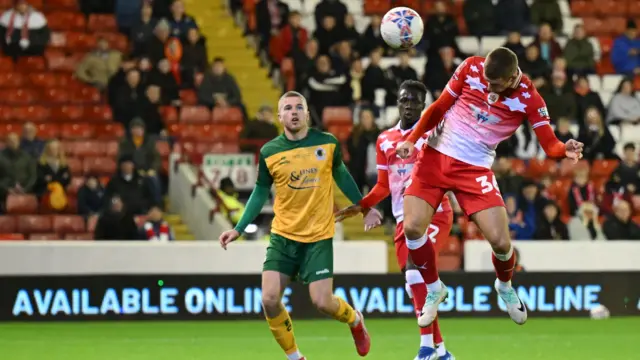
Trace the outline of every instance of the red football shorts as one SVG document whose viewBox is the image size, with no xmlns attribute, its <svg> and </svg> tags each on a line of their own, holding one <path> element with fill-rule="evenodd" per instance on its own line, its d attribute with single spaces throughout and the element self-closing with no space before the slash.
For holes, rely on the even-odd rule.
<svg viewBox="0 0 640 360">
<path fill-rule="evenodd" d="M 450 235 L 453 224 L 453 211 L 449 211 L 445 212 L 437 212 L 432 219 L 432 221 L 427 230 L 427 238 L 435 243 L 436 253 L 438 252 L 441 247 L 445 245 Z M 399 222 L 396 227 L 396 231 L 394 239 L 397 260 L 400 267 L 400 269 L 405 269 L 409 255 L 409 251 L 406 245 L 406 239 L 404 233 L 403 222 Z"/>
<path fill-rule="evenodd" d="M 410 184 L 404 194 L 415 196 L 424 200 L 436 210 L 447 191 L 452 191 L 465 214 L 469 216 L 480 211 L 499 206 L 505 206 L 493 172 L 489 169 L 468 164 L 441 153 L 426 145 L 413 170 Z"/>
</svg>

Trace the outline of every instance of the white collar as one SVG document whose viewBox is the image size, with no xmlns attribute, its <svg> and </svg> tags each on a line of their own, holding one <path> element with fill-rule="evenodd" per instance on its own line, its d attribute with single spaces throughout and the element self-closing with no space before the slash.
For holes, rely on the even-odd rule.
<svg viewBox="0 0 640 360">
<path fill-rule="evenodd" d="M 520 85 L 522 78 L 523 74 L 520 68 L 518 66 L 518 74 L 516 80 L 514 84 L 511 88 L 516 89 Z"/>
<path fill-rule="evenodd" d="M 418 122 L 414 123 L 414 125 L 409 129 L 402 129 L 401 126 L 401 120 L 391 129 L 395 130 L 399 130 L 400 131 L 402 135 L 404 135 L 408 132 L 412 131 L 416 126 Z"/>
</svg>

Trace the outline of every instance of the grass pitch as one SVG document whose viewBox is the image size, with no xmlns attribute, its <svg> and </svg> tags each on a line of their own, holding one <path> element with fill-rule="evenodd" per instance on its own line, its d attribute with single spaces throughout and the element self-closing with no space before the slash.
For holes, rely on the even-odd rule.
<svg viewBox="0 0 640 360">
<path fill-rule="evenodd" d="M 9 360 L 236 360 L 242 359 L 283 360 L 284 356 L 272 337 L 265 322 L 253 321 L 179 322 L 123 322 L 69 323 L 42 323 L 0 324 L 0 359 Z M 640 317 L 595 321 L 587 319 L 532 319 L 524 326 L 517 326 L 508 319 L 443 319 L 441 326 L 447 346 L 459 360 L 508 360 L 551 359 L 555 360 L 612 359 L 640 359 Z M 300 349 L 309 360 L 340 360 L 359 359 L 346 326 L 330 320 L 298 321 L 294 320 L 294 326 Z M 366 321 L 372 337 L 372 348 L 367 360 L 414 359 L 418 345 L 418 337 L 415 320 L 371 320 Z"/>
</svg>

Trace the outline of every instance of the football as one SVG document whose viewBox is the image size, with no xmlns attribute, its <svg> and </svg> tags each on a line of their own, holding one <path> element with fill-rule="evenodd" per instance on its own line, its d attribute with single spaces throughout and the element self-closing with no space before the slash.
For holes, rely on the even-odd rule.
<svg viewBox="0 0 640 360">
<path fill-rule="evenodd" d="M 603 305 L 597 305 L 590 310 L 590 317 L 593 319 L 598 320 L 607 319 L 610 317 L 610 313 L 608 309 Z"/>
<path fill-rule="evenodd" d="M 406 7 L 396 7 L 387 12 L 382 19 L 380 29 L 383 40 L 391 47 L 395 49 L 408 49 L 418 44 L 423 36 L 424 24 L 419 14 L 413 9 Z"/>
</svg>

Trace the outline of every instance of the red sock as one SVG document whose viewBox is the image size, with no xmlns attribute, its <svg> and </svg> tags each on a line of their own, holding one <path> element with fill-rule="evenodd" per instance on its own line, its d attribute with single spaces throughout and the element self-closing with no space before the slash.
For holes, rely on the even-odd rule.
<svg viewBox="0 0 640 360">
<path fill-rule="evenodd" d="M 427 288 L 425 283 L 421 276 L 419 271 L 415 270 L 407 270 L 405 274 L 406 280 L 410 288 L 411 292 L 411 296 L 415 311 L 416 317 L 418 317 L 424 305 L 426 299 L 427 293 Z M 430 327 L 420 328 L 420 335 L 428 335 L 433 333 L 433 326 L 428 326 Z"/>
<path fill-rule="evenodd" d="M 516 256 L 512 247 L 507 254 L 501 255 L 497 255 L 494 253 L 492 253 L 492 261 L 498 279 L 503 282 L 507 282 L 511 280 L 515 266 L 516 260 Z"/>
<path fill-rule="evenodd" d="M 418 267 L 425 284 L 431 284 L 439 280 L 437 269 L 436 258 L 436 251 L 433 242 L 428 240 L 426 234 L 418 240 L 407 240 L 407 246 L 414 264 Z M 417 244 L 418 245 L 415 249 L 411 248 Z"/>
<path fill-rule="evenodd" d="M 433 324 L 434 342 L 436 345 L 439 344 L 443 343 L 443 340 L 441 332 L 439 327 L 439 323 L 438 318 L 436 318 Z"/>
</svg>

